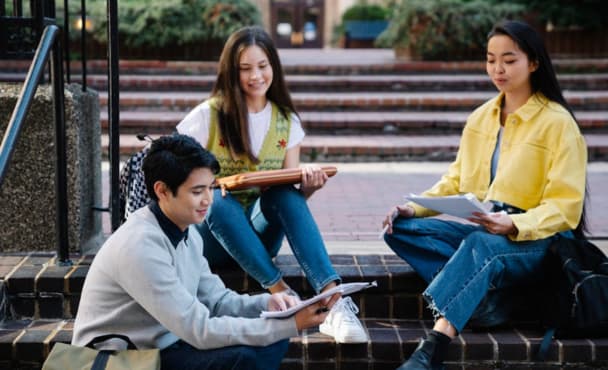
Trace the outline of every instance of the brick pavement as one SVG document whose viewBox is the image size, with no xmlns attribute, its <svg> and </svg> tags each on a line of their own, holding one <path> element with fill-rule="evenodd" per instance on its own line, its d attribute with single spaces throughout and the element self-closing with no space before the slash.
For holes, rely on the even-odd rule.
<svg viewBox="0 0 608 370">
<path fill-rule="evenodd" d="M 447 168 L 448 162 L 384 162 L 380 163 L 336 163 L 338 174 L 330 179 L 324 189 L 317 192 L 309 201 L 310 207 L 325 240 L 332 242 L 358 241 L 377 242 L 382 217 L 391 206 L 403 200 L 403 195 L 413 192 L 417 193 L 427 188 L 435 182 Z M 608 184 L 608 162 L 592 162 L 588 166 L 590 195 L 588 207 L 591 235 L 598 237 L 608 237 L 608 196 L 603 192 L 604 184 Z M 103 170 L 103 188 L 104 202 L 107 202 L 108 186 L 108 164 L 104 161 Z M 104 214 L 104 230 L 109 231 L 108 217 Z"/>
</svg>

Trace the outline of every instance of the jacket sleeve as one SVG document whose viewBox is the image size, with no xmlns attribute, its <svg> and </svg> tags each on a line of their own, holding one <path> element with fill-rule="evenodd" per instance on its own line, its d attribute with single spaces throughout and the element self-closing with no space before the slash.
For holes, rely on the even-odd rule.
<svg viewBox="0 0 608 370">
<path fill-rule="evenodd" d="M 455 161 L 451 163 L 447 171 L 438 182 L 434 184 L 431 188 L 423 192 L 421 195 L 431 197 L 444 196 L 457 194 L 459 193 L 461 169 L 461 158 L 462 142 L 458 152 Z M 415 212 L 415 217 L 430 217 L 438 214 L 438 212 L 429 209 L 421 206 L 413 202 L 407 204 L 414 208 Z"/>
</svg>

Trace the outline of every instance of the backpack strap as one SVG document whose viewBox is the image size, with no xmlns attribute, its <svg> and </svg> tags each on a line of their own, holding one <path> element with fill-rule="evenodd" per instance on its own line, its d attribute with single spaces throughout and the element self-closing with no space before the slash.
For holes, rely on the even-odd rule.
<svg viewBox="0 0 608 370">
<path fill-rule="evenodd" d="M 544 335 L 543 339 L 541 343 L 538 351 L 536 355 L 536 360 L 539 361 L 545 361 L 549 348 L 556 330 L 557 329 L 553 327 L 548 329 L 547 329 Z"/>
<path fill-rule="evenodd" d="M 110 355 L 114 352 L 112 351 L 107 351 L 103 350 L 98 352 L 91 367 L 91 370 L 106 370 L 107 365 L 107 361 L 108 363 Z"/>
</svg>

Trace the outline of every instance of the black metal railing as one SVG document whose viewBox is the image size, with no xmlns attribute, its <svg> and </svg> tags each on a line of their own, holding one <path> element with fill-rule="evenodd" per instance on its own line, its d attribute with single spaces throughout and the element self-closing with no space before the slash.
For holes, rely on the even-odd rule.
<svg viewBox="0 0 608 370">
<path fill-rule="evenodd" d="M 120 222 L 122 215 L 119 214 L 120 207 L 119 192 L 119 166 L 120 162 L 119 151 L 120 146 L 119 125 L 119 60 L 118 47 L 119 43 L 118 34 L 118 7 L 117 0 L 107 0 L 108 32 L 108 89 L 109 149 L 110 171 L 110 203 L 112 232 L 120 226 Z"/>
<path fill-rule="evenodd" d="M 44 39 L 48 39 L 50 33 L 53 39 L 51 51 L 51 71 L 55 96 L 59 99 L 55 103 L 55 118 L 61 117 L 61 124 L 57 124 L 57 130 L 65 130 L 63 95 L 63 72 L 61 66 L 61 43 L 57 35 L 58 29 L 56 25 L 54 0 L 29 0 L 31 17 L 23 17 L 22 0 L 13 0 L 13 10 L 11 15 L 5 14 L 5 0 L 0 0 L 0 34 L 7 36 L 0 38 L 0 59 L 19 59 L 30 58 L 36 44 L 31 41 L 40 39 L 36 53 L 36 58 L 42 51 L 37 50 L 44 46 L 41 36 L 44 28 Z M 108 47 L 107 60 L 108 92 L 108 130 L 109 142 L 108 155 L 110 162 L 110 194 L 108 207 L 93 206 L 94 211 L 110 212 L 112 232 L 120 226 L 119 173 L 120 164 L 119 93 L 118 16 L 118 0 L 107 0 L 107 23 Z M 30 82 L 25 82 L 19 104 L 25 105 L 17 113 L 16 121 L 22 121 L 31 103 L 25 96 L 34 94 L 39 83 L 44 77 L 44 65 L 48 54 L 43 61 L 33 62 L 27 75 Z M 87 90 L 86 18 L 86 0 L 81 0 L 80 16 L 81 20 L 80 50 L 82 79 L 82 91 Z M 68 0 L 64 0 L 64 18 L 63 31 L 65 67 L 66 80 L 70 83 L 69 22 Z M 58 242 L 66 244 L 57 250 L 60 261 L 68 261 L 67 214 L 67 198 L 66 196 L 65 213 L 60 223 L 65 229 L 58 227 Z M 21 130 L 20 127 L 6 139 L 7 146 L 13 146 Z M 67 185 L 58 181 L 58 186 L 66 185 L 61 189 L 57 189 L 58 202 L 67 194 Z M 65 158 L 65 133 L 59 137 L 63 137 L 63 145 L 57 145 L 59 161 L 59 150 L 63 150 L 61 156 Z M 61 75 L 61 92 L 57 91 L 56 82 Z M 12 150 L 3 158 L 7 161 L 3 168 L 9 162 Z M 49 25 L 53 25 L 52 31 L 47 31 Z M 1 184 L 5 169 L 2 169 Z M 65 168 L 57 170 L 65 172 Z M 61 172 L 58 177 L 65 176 Z"/>
<path fill-rule="evenodd" d="M 59 264 L 71 264 L 69 257 L 67 183 L 67 158 L 64 107 L 64 91 L 61 42 L 57 36 L 60 31 L 56 25 L 48 25 L 44 29 L 17 102 L 10 119 L 0 147 L 0 186 L 2 184 L 17 141 L 22 131 L 25 119 L 33 100 L 40 81 L 44 73 L 45 65 L 50 58 L 54 106 L 55 134 L 55 142 L 57 162 L 56 167 L 56 208 L 57 254 Z"/>
</svg>

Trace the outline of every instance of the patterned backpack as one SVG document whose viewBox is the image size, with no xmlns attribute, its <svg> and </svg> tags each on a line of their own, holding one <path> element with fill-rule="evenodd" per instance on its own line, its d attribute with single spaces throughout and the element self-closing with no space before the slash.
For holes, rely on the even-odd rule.
<svg viewBox="0 0 608 370">
<path fill-rule="evenodd" d="M 129 158 L 121 170 L 119 178 L 119 196 L 121 220 L 121 224 L 125 222 L 128 216 L 138 209 L 147 205 L 151 200 L 148 194 L 145 183 L 144 174 L 142 170 L 143 161 L 149 149 L 148 145 Z"/>
</svg>

